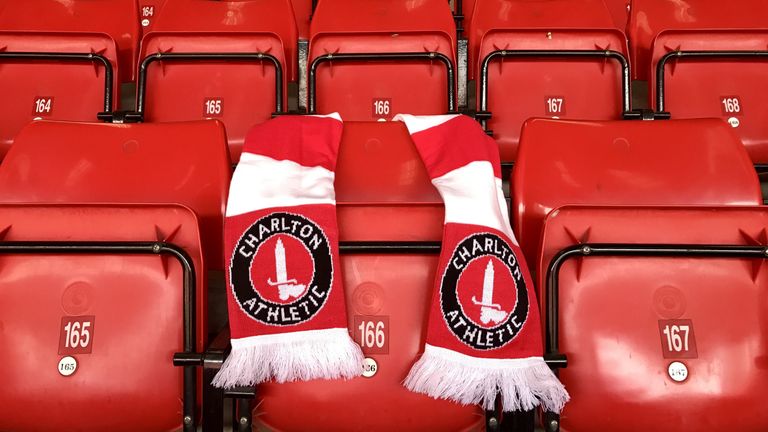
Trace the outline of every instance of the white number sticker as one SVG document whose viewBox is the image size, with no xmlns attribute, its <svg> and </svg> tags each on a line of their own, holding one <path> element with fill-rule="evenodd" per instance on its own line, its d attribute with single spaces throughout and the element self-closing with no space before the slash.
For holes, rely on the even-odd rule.
<svg viewBox="0 0 768 432">
<path fill-rule="evenodd" d="M 668 374 L 671 379 L 676 382 L 684 382 L 688 377 L 689 372 L 687 367 L 683 362 L 676 361 L 669 364 L 668 369 Z"/>
<path fill-rule="evenodd" d="M 70 356 L 66 356 L 61 359 L 58 364 L 58 370 L 61 375 L 66 377 L 70 376 L 75 373 L 77 367 L 77 363 L 76 359 Z"/>
<path fill-rule="evenodd" d="M 375 359 L 367 357 L 363 360 L 362 369 L 362 377 L 370 378 L 377 374 L 378 369 L 378 365 Z"/>
</svg>

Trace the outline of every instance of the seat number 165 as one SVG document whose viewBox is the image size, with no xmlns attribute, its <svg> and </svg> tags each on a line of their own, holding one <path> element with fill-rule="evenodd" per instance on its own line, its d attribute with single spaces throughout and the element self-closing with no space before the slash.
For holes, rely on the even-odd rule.
<svg viewBox="0 0 768 432">
<path fill-rule="evenodd" d="M 61 322 L 59 345 L 59 354 L 66 355 L 91 353 L 93 344 L 95 316 L 63 316 Z"/>
</svg>

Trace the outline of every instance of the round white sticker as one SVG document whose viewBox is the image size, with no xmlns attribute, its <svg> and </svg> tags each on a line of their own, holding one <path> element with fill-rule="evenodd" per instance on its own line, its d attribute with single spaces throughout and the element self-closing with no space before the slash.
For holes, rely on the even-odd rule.
<svg viewBox="0 0 768 432">
<path fill-rule="evenodd" d="M 70 356 L 66 356 L 61 359 L 58 364 L 58 369 L 59 373 L 63 376 L 69 376 L 75 373 L 77 367 L 77 363 L 76 359 Z"/>
<path fill-rule="evenodd" d="M 735 117 L 731 117 L 728 119 L 728 123 L 734 128 L 735 128 L 739 127 L 740 123 L 739 119 Z"/>
<path fill-rule="evenodd" d="M 377 374 L 378 369 L 378 365 L 376 361 L 372 358 L 367 357 L 363 360 L 362 369 L 362 376 L 368 378 L 372 377 Z"/>
<path fill-rule="evenodd" d="M 149 19 L 143 19 L 141 22 L 142 26 L 146 27 L 149 26 L 150 22 Z"/>
<path fill-rule="evenodd" d="M 676 361 L 669 364 L 668 369 L 668 374 L 671 379 L 676 382 L 682 382 L 686 380 L 688 376 L 688 368 L 683 362 Z"/>
</svg>

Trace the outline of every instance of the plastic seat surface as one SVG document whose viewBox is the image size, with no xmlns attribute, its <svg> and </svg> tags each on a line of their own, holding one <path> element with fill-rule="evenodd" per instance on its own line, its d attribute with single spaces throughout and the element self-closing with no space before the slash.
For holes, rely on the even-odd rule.
<svg viewBox="0 0 768 432">
<path fill-rule="evenodd" d="M 182 369 L 172 365 L 173 354 L 183 350 L 182 268 L 175 258 L 156 255 L 94 254 L 4 254 L 0 259 L 0 314 L 2 321 L 3 366 L 0 371 L 1 430 L 36 431 L 43 425 L 74 431 L 99 430 L 124 431 L 147 430 L 179 430 L 182 425 Z M 174 233 L 170 242 L 185 250 L 193 260 L 198 276 L 196 289 L 198 298 L 197 350 L 203 348 L 205 334 L 204 292 L 201 285 L 205 275 L 196 216 L 190 209 L 177 205 L 67 205 L 1 204 L 0 209 L 3 242 L 30 241 L 139 241 L 156 242 L 159 232 Z M 77 360 L 77 369 L 68 377 L 59 373 L 59 360 L 70 355 Z M 126 409 L 141 415 L 126 415 Z"/>
<path fill-rule="evenodd" d="M 745 30 L 765 28 L 766 3 L 761 0 L 740 0 L 737 7 L 725 7 L 717 0 L 690 0 L 683 2 L 644 0 L 632 0 L 628 28 L 628 35 L 631 42 L 631 57 L 634 79 L 647 80 L 651 77 L 654 62 L 651 57 L 653 46 L 658 35 L 667 30 Z M 668 50 L 676 50 L 678 45 L 669 45 Z M 699 41 L 706 45 L 707 41 Z M 763 45 L 762 50 L 767 49 Z"/>
<path fill-rule="evenodd" d="M 291 0 L 294 12 L 299 38 L 307 40 L 309 39 L 310 30 L 310 23 L 313 12 L 312 9 L 313 0 Z"/>
<path fill-rule="evenodd" d="M 5 156 L 19 131 L 27 124 L 35 119 L 86 121 L 96 121 L 98 113 L 105 110 L 105 68 L 101 63 L 86 61 L 47 61 L 0 58 L 0 88 L 5 106 L 0 123 L 0 160 Z M 105 34 L 89 33 L 46 33 L 22 31 L 0 31 L 0 46 L 6 52 L 99 53 L 109 61 L 113 71 L 113 97 L 110 109 L 116 109 L 119 98 L 119 82 L 117 65 L 118 53 L 114 40 Z M 4 11 L 0 10 L 0 17 L 4 16 Z"/>
<path fill-rule="evenodd" d="M 560 377 L 572 396 L 562 415 L 561 430 L 570 432 L 619 429 L 624 431 L 697 432 L 720 430 L 763 431 L 768 427 L 768 416 L 761 397 L 768 382 L 768 315 L 765 303 L 768 280 L 763 259 L 687 257 L 644 258 L 628 257 L 586 257 L 567 260 L 560 272 L 559 301 L 559 351 L 568 356 L 568 367 L 560 370 Z M 544 250 L 541 270 L 561 249 L 582 243 L 625 243 L 764 246 L 768 214 L 764 208 L 756 207 L 677 208 L 612 208 L 564 207 L 552 213 L 546 220 L 543 237 Z M 667 369 L 674 362 L 682 362 L 687 370 L 687 378 L 679 382 L 672 379 Z"/>
<path fill-rule="evenodd" d="M 629 11 L 631 0 L 603 0 L 614 22 L 615 26 L 625 32 L 629 19 Z"/>
<path fill-rule="evenodd" d="M 584 58 L 562 57 L 495 57 L 487 66 L 487 111 L 493 113 L 486 126 L 499 144 L 502 161 L 510 162 L 516 159 L 522 123 L 530 117 L 543 117 L 600 120 L 620 120 L 623 112 L 622 93 L 622 65 L 618 60 L 606 58 L 601 51 L 616 51 L 626 58 L 628 54 L 626 38 L 613 22 L 602 0 L 584 0 L 524 1 L 492 0 L 477 3 L 469 30 L 469 77 L 475 80 L 477 89 L 477 109 L 482 110 L 482 69 L 485 58 L 499 50 L 598 51 L 594 57 Z"/>
<path fill-rule="evenodd" d="M 276 67 L 270 61 L 263 59 L 216 61 L 190 59 L 182 61 L 156 61 L 147 66 L 146 99 L 143 107 L 145 122 L 181 121 L 214 118 L 220 120 L 225 124 L 233 163 L 238 161 L 246 134 L 252 125 L 268 120 L 276 110 Z M 166 4 L 153 26 L 153 31 L 143 39 L 141 53 L 142 58 L 159 53 L 264 53 L 274 56 L 282 69 L 282 110 L 287 110 L 287 81 L 296 78 L 296 53 L 297 33 L 290 1 L 266 2 L 215 2 L 204 0 L 185 0 Z"/>
<path fill-rule="evenodd" d="M 196 212 L 200 221 L 206 261 L 211 269 L 221 269 L 223 265 L 222 253 L 223 217 L 231 170 L 226 148 L 223 125 L 215 121 L 151 124 L 107 124 L 39 121 L 24 128 L 0 168 L 0 202 L 64 202 L 178 203 L 188 206 Z"/>
<path fill-rule="evenodd" d="M 96 33 L 109 35 L 116 43 L 119 53 L 120 79 L 124 82 L 132 81 L 135 68 L 140 31 L 138 16 L 138 6 L 136 0 L 70 0 L 66 1 L 52 0 L 1 0 L 0 5 L 0 28 L 8 31 Z"/>
<path fill-rule="evenodd" d="M 428 0 L 421 2 L 381 2 L 374 0 L 320 0 L 312 20 L 309 53 L 309 65 L 319 57 L 329 54 L 372 53 L 439 53 L 446 56 L 455 73 L 455 27 L 449 5 L 441 0 Z M 390 119 L 398 112 L 417 114 L 444 114 L 448 109 L 448 79 L 446 67 L 441 61 L 425 59 L 413 60 L 334 60 L 318 63 L 316 74 L 316 113 L 339 112 L 344 120 L 363 121 Z"/>
<path fill-rule="evenodd" d="M 362 345 L 365 355 L 377 361 L 377 372 L 372 378 L 361 377 L 346 381 L 322 380 L 284 384 L 263 384 L 258 387 L 254 419 L 273 430 L 303 430 L 332 431 L 354 429 L 376 431 L 403 430 L 457 431 L 481 429 L 484 423 L 483 411 L 475 407 L 465 407 L 410 392 L 402 386 L 402 381 L 423 348 L 429 304 L 438 255 L 428 253 L 342 253 L 341 262 L 350 333 Z M 440 241 L 442 234 L 443 207 L 403 124 L 398 122 L 346 122 L 335 173 L 340 241 Z M 384 336 L 383 344 L 369 346 L 361 340 L 360 325 L 367 325 L 379 327 Z"/>
<path fill-rule="evenodd" d="M 420 157 L 410 138 L 407 130 L 402 122 L 345 122 L 337 164 L 335 187 L 337 203 L 337 211 L 341 240 L 439 241 L 442 235 L 443 207 L 442 200 L 430 182 Z"/>
<path fill-rule="evenodd" d="M 598 122 L 531 119 L 524 125 L 520 154 L 512 175 L 512 220 L 514 228 L 528 262 L 537 262 L 542 222 L 549 212 L 563 205 L 582 204 L 609 205 L 762 205 L 762 197 L 757 177 L 743 146 L 728 125 L 716 119 L 653 121 L 636 122 L 632 121 Z"/>
<path fill-rule="evenodd" d="M 763 102 L 768 95 L 768 88 L 764 79 L 768 54 L 768 37 L 764 17 L 768 12 L 768 4 L 759 0 L 747 0 L 739 2 L 738 7 L 726 8 L 717 2 L 709 0 L 695 0 L 680 3 L 633 0 L 629 29 L 632 46 L 633 71 L 636 78 L 649 80 L 649 106 L 670 113 L 673 119 L 716 117 L 729 122 L 739 134 L 755 164 L 768 164 L 768 128 L 763 120 L 768 112 Z M 656 70 L 663 57 L 674 51 L 735 51 L 762 52 L 764 57 L 671 58 L 666 65 L 664 75 L 665 87 L 663 107 L 657 101 L 659 81 Z"/>
<path fill-rule="evenodd" d="M 664 77 L 665 90 L 663 110 L 670 113 L 674 119 L 716 117 L 728 122 L 740 136 L 753 162 L 763 164 L 768 163 L 768 126 L 764 120 L 768 115 L 768 107 L 764 102 L 768 96 L 768 85 L 764 79 L 768 70 L 768 31 L 763 29 L 750 31 L 724 30 L 694 31 L 664 31 L 656 37 L 651 54 L 654 67 L 650 87 L 649 102 L 658 112 L 661 108 L 657 102 L 657 89 L 659 80 L 655 67 L 665 55 L 674 50 L 691 51 L 735 51 L 764 52 L 765 58 L 720 59 L 706 60 L 672 59 L 665 68 Z M 764 7 L 764 14 L 768 14 L 768 7 Z"/>
</svg>

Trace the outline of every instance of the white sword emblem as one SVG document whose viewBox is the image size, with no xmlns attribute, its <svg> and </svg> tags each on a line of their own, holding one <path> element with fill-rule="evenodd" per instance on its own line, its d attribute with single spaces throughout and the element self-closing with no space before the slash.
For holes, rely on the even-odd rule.
<svg viewBox="0 0 768 432">
<path fill-rule="evenodd" d="M 507 317 L 508 313 L 502 310 L 500 305 L 493 302 L 494 281 L 495 277 L 492 259 L 489 260 L 485 270 L 483 283 L 482 300 L 478 301 L 473 295 L 472 302 L 476 305 L 481 306 L 481 315 L 480 319 L 483 324 L 487 324 L 492 321 L 496 324 L 500 323 Z"/>
<path fill-rule="evenodd" d="M 279 291 L 279 298 L 284 301 L 291 297 L 297 298 L 304 290 L 306 285 L 298 284 L 296 279 L 288 279 L 285 253 L 285 249 L 281 239 L 278 239 L 276 243 L 274 254 L 275 254 L 275 271 L 276 281 L 272 281 L 270 277 L 267 282 L 271 286 L 277 286 Z"/>
</svg>

